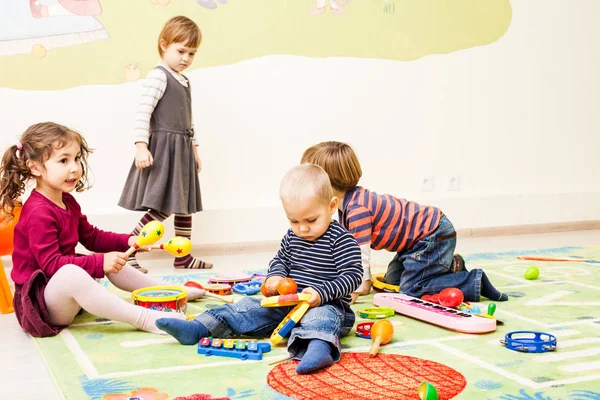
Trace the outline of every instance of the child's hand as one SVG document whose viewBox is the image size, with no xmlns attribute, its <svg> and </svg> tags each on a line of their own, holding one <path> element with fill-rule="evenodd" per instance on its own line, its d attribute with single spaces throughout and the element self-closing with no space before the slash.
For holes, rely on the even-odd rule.
<svg viewBox="0 0 600 400">
<path fill-rule="evenodd" d="M 202 168 L 202 164 L 201 160 L 199 156 L 198 150 L 198 146 L 194 146 L 194 154 L 197 170 L 198 174 L 200 172 Z"/>
<path fill-rule="evenodd" d="M 311 295 L 311 297 L 308 301 L 309 304 L 311 308 L 318 306 L 321 304 L 321 298 L 319 293 L 314 289 L 310 287 L 308 287 L 304 289 L 303 288 L 302 293 L 306 293 Z"/>
<path fill-rule="evenodd" d="M 280 281 L 284 279 L 283 277 L 277 276 L 272 276 L 265 281 L 264 284 L 267 293 L 266 297 L 278 295 L 277 287 Z"/>
<path fill-rule="evenodd" d="M 104 254 L 104 258 L 103 267 L 105 274 L 112 273 L 117 273 L 126 265 L 127 259 L 125 253 L 121 252 L 110 252 Z"/>
<path fill-rule="evenodd" d="M 136 153 L 135 162 L 136 168 L 141 169 L 149 167 L 153 164 L 153 159 L 152 155 L 148 149 L 147 144 L 139 141 L 136 145 Z"/>
</svg>

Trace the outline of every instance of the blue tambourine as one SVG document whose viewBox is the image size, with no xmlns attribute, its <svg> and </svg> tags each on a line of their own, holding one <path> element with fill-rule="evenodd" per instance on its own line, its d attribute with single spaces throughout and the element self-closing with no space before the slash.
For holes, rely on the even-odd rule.
<svg viewBox="0 0 600 400">
<path fill-rule="evenodd" d="M 533 353 L 540 353 L 557 350 L 557 338 L 553 335 L 547 333 L 534 331 L 515 331 L 507 333 L 504 339 L 499 341 L 507 348 L 514 351 Z"/>
<path fill-rule="evenodd" d="M 250 281 L 248 282 L 238 283 L 234 285 L 233 285 L 232 289 L 235 293 L 249 295 L 253 295 L 261 291 L 262 282 L 254 281 Z"/>
</svg>

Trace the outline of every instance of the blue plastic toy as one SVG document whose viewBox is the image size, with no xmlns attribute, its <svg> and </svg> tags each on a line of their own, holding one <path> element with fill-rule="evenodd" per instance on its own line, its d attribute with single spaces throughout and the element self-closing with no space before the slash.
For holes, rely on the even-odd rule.
<svg viewBox="0 0 600 400">
<path fill-rule="evenodd" d="M 247 282 L 239 283 L 233 285 L 232 289 L 235 293 L 249 295 L 253 295 L 257 293 L 261 290 L 262 283 L 257 281 L 251 281 Z"/>
<path fill-rule="evenodd" d="M 205 337 L 200 340 L 198 347 L 198 354 L 202 354 L 208 356 L 218 356 L 234 358 L 238 358 L 242 360 L 262 360 L 262 354 L 271 351 L 271 347 L 270 343 L 241 340 L 235 340 L 233 347 L 227 348 L 221 344 L 232 339 L 227 339 L 223 340 L 218 338 Z"/>
<path fill-rule="evenodd" d="M 555 336 L 544 332 L 528 331 L 515 331 L 506 334 L 505 339 L 500 341 L 506 348 L 514 351 L 534 353 L 541 353 L 556 350 L 557 344 L 557 340 Z"/>
</svg>

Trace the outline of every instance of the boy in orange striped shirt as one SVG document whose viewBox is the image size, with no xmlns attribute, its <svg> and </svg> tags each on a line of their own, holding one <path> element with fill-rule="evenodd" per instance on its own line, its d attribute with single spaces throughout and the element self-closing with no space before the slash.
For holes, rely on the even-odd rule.
<svg viewBox="0 0 600 400">
<path fill-rule="evenodd" d="M 328 173 L 335 194 L 339 199 L 339 216 L 340 224 L 351 232 L 361 248 L 364 273 L 362 286 L 352 296 L 354 302 L 359 295 L 370 293 L 371 286 L 370 259 L 370 249 L 378 250 L 383 249 L 397 253 L 389 264 L 385 277 L 386 283 L 400 286 L 401 292 L 414 297 L 438 293 L 443 289 L 451 287 L 460 289 L 463 293 L 466 301 L 479 301 L 481 295 L 495 301 L 506 301 L 509 297 L 495 289 L 482 269 L 466 270 L 463 258 L 459 255 L 454 255 L 456 244 L 456 232 L 451 222 L 438 208 L 421 204 L 387 194 L 378 194 L 357 185 L 362 175 L 362 170 L 355 152 L 348 144 L 331 141 L 320 143 L 311 147 L 304 152 L 301 162 L 319 165 Z"/>
</svg>

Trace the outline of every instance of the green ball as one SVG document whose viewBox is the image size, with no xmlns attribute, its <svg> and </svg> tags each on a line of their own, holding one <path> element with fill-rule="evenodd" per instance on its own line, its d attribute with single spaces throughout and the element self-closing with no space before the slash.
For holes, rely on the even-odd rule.
<svg viewBox="0 0 600 400">
<path fill-rule="evenodd" d="M 539 271 L 538 267 L 534 266 L 531 266 L 527 268 L 524 275 L 525 279 L 530 280 L 534 280 L 538 278 L 539 276 Z"/>
</svg>

